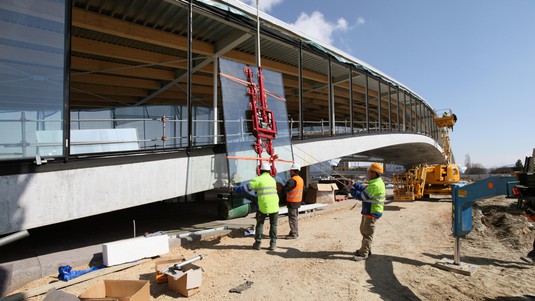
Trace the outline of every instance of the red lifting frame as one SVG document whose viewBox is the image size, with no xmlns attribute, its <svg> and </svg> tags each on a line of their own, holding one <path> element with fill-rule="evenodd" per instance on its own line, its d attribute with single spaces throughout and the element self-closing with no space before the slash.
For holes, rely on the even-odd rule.
<svg viewBox="0 0 535 301">
<path fill-rule="evenodd" d="M 264 78 L 262 72 L 262 68 L 258 66 L 258 86 L 253 81 L 253 72 L 249 66 L 245 67 L 245 71 L 248 83 L 247 93 L 250 95 L 250 108 L 252 111 L 252 124 L 253 134 L 257 141 L 254 144 L 254 149 L 257 154 L 259 162 L 257 169 L 257 174 L 260 175 L 260 167 L 261 163 L 264 159 L 262 157 L 263 148 L 265 147 L 266 151 L 270 156 L 268 160 L 271 164 L 271 168 L 270 175 L 275 176 L 277 172 L 275 166 L 275 161 L 278 156 L 274 154 L 274 148 L 272 142 L 274 140 L 277 133 L 277 128 L 273 112 L 268 109 L 264 83 Z"/>
</svg>

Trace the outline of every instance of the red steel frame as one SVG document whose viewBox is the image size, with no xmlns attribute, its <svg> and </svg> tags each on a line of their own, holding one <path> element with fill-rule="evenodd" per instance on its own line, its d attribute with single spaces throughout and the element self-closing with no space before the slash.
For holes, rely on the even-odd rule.
<svg viewBox="0 0 535 301">
<path fill-rule="evenodd" d="M 264 84 L 264 79 L 261 67 L 258 67 L 258 86 L 253 81 L 253 72 L 248 65 L 245 69 L 248 85 L 247 92 L 250 96 L 250 103 L 249 105 L 252 112 L 252 126 L 253 134 L 256 139 L 256 141 L 253 146 L 258 158 L 259 162 L 257 169 L 257 174 L 260 175 L 260 168 L 261 162 L 266 160 L 271 163 L 271 168 L 270 175 L 275 176 L 277 172 L 275 165 L 275 161 L 279 157 L 274 152 L 273 142 L 277 133 L 277 128 L 274 115 L 272 111 L 268 109 L 265 89 Z M 270 158 L 262 159 L 262 154 L 264 147 Z"/>
</svg>

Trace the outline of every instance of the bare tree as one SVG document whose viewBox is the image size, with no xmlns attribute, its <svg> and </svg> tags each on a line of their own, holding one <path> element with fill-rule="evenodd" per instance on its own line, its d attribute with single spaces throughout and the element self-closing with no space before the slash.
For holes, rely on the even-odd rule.
<svg viewBox="0 0 535 301">
<path fill-rule="evenodd" d="M 473 163 L 475 164 L 470 164 L 470 166 L 465 172 L 465 174 L 486 174 L 488 171 L 482 164 L 478 163 Z"/>
<path fill-rule="evenodd" d="M 465 156 L 465 166 L 468 168 L 472 167 L 471 166 L 471 161 L 470 156 L 471 155 L 467 154 Z"/>
</svg>

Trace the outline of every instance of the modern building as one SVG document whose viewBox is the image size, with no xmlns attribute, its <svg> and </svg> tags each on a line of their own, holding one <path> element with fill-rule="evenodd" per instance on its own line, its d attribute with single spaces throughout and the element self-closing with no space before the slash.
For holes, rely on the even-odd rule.
<svg viewBox="0 0 535 301">
<path fill-rule="evenodd" d="M 430 104 L 401 83 L 361 61 L 329 45 L 323 44 L 267 14 L 260 13 L 260 36 L 257 40 L 257 11 L 236 0 L 217 1 L 205 0 L 18 0 L 0 2 L 0 192 L 0 235 L 223 187 L 232 182 L 234 164 L 231 157 L 243 151 L 232 146 L 236 139 L 243 145 L 251 142 L 242 137 L 249 133 L 247 109 L 247 82 L 241 84 L 244 90 L 227 89 L 229 80 L 246 81 L 245 74 L 223 72 L 225 67 L 248 66 L 255 72 L 259 59 L 265 73 L 267 85 L 279 94 L 269 94 L 284 103 L 274 111 L 279 127 L 277 150 L 288 160 L 306 166 L 349 155 L 379 158 L 386 162 L 408 166 L 423 162 L 433 163 L 442 160 L 440 133 L 433 121 L 434 111 Z M 246 102 L 234 109 L 230 90 Z M 288 170 L 290 164 L 280 161 L 279 173 Z M 238 120 L 242 122 L 237 131 L 232 124 Z M 235 111 L 240 116 L 231 119 Z"/>
</svg>

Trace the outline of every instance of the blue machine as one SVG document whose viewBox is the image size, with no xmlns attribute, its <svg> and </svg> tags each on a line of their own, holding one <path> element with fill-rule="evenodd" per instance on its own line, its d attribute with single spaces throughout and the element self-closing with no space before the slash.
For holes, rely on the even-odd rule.
<svg viewBox="0 0 535 301">
<path fill-rule="evenodd" d="M 464 186 L 458 185 L 453 185 L 452 197 L 453 237 L 461 237 L 467 235 L 472 229 L 472 206 L 478 200 L 494 196 L 505 195 L 509 197 L 513 195 L 512 192 L 513 187 L 519 183 L 517 177 L 507 176 L 494 176 Z"/>
<path fill-rule="evenodd" d="M 471 232 L 472 228 L 472 207 L 475 202 L 482 199 L 494 196 L 503 195 L 509 197 L 513 196 L 512 191 L 514 186 L 518 185 L 519 182 L 517 177 L 509 176 L 494 176 L 466 185 L 453 185 L 452 192 L 452 216 L 453 220 L 452 227 L 453 236 L 455 237 L 454 256 L 454 265 L 461 265 L 460 260 L 460 238 Z"/>
</svg>

